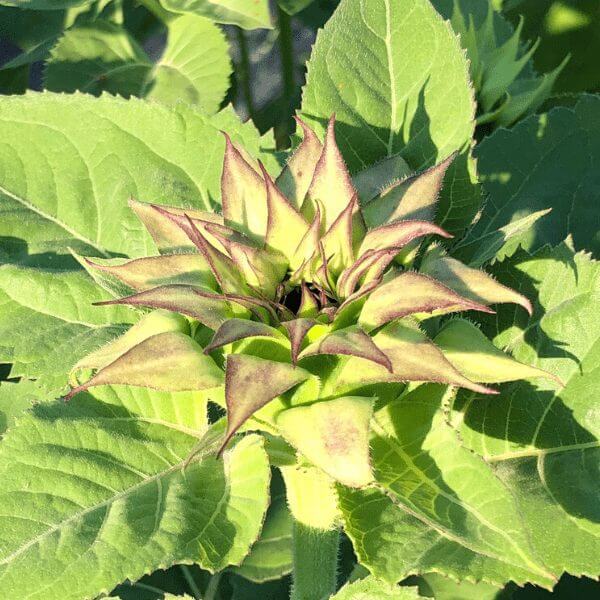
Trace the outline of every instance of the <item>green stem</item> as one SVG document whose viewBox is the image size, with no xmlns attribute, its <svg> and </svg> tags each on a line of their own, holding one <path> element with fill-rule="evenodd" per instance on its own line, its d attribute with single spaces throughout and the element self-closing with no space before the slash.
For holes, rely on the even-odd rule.
<svg viewBox="0 0 600 600">
<path fill-rule="evenodd" d="M 180 565 L 180 568 L 185 579 L 189 587 L 190 591 L 196 600 L 202 600 L 202 596 L 201 592 L 192 575 L 189 568 L 185 565 Z"/>
<path fill-rule="evenodd" d="M 240 52 L 240 62 L 237 67 L 236 76 L 238 79 L 246 104 L 248 116 L 252 121 L 254 116 L 254 106 L 250 78 L 250 63 L 248 46 L 244 31 L 240 27 L 236 27 L 236 34 Z"/>
<path fill-rule="evenodd" d="M 277 4 L 277 19 L 279 31 L 279 41 L 283 86 L 283 94 L 285 110 L 282 121 L 275 129 L 275 133 L 277 144 L 280 149 L 289 146 L 289 135 L 291 131 L 291 121 L 288 109 L 291 109 L 295 94 L 296 88 L 293 40 L 291 22 L 290 16 Z"/>
<path fill-rule="evenodd" d="M 338 529 L 328 530 L 320 530 L 294 520 L 293 531 L 293 582 L 291 600 L 320 600 L 329 597 L 335 593 L 337 586 L 338 552 L 339 546 L 339 533 Z"/>
<path fill-rule="evenodd" d="M 218 596 L 218 589 L 222 573 L 223 572 L 218 572 L 211 576 L 205 592 L 204 600 L 215 600 Z"/>
</svg>

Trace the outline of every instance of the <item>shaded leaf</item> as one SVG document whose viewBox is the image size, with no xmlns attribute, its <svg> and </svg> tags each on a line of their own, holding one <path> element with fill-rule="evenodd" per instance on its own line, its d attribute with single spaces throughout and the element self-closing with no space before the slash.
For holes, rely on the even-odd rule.
<svg viewBox="0 0 600 600">
<path fill-rule="evenodd" d="M 376 576 L 392 583 L 404 578 L 409 573 L 435 571 L 455 578 L 504 584 L 509 578 L 519 583 L 530 581 L 550 587 L 557 581 L 539 560 L 530 547 L 526 528 L 517 505 L 510 491 L 498 480 L 484 461 L 462 446 L 456 433 L 447 422 L 440 404 L 445 391 L 441 386 L 422 386 L 378 411 L 372 421 L 372 457 L 375 477 L 386 493 L 378 490 L 353 491 L 338 488 L 347 531 L 352 539 L 359 559 Z"/>
<path fill-rule="evenodd" d="M 240 566 L 231 568 L 234 572 L 257 583 L 278 579 L 290 572 L 292 568 L 292 518 L 286 502 L 285 492 L 280 476 L 273 480 L 271 487 L 271 501 L 260 536 L 253 546 L 249 554 Z"/>
<path fill-rule="evenodd" d="M 564 382 L 564 388 L 543 380 L 516 383 L 502 387 L 502 394 L 489 404 L 484 398 L 460 394 L 455 405 L 454 422 L 466 446 L 485 458 L 496 475 L 511 492 L 527 525 L 533 547 L 548 569 L 557 575 L 565 571 L 577 575 L 591 575 L 597 571 L 600 545 L 600 529 L 598 515 L 598 478 L 594 476 L 600 461 L 598 414 L 600 409 L 598 383 L 600 324 L 596 316 L 600 286 L 600 266 L 583 253 L 576 254 L 564 244 L 554 249 L 548 248 L 532 256 L 522 251 L 496 267 L 495 272 L 501 281 L 520 286 L 521 290 L 535 289 L 537 299 L 530 322 L 506 307 L 499 311 L 496 318 L 484 323 L 484 328 L 498 347 L 507 347 L 516 359 L 552 373 Z"/>
<path fill-rule="evenodd" d="M 122 25 L 101 19 L 75 26 L 67 30 L 52 49 L 46 65 L 44 77 L 45 87 L 50 90 L 68 92 L 78 91 L 99 95 L 104 91 L 125 97 L 136 96 L 169 104 L 181 102 L 197 106 L 205 115 L 217 112 L 229 85 L 231 69 L 225 37 L 216 25 L 204 18 L 193 15 L 185 15 L 167 23 L 167 42 L 161 57 L 155 64 Z"/>
<path fill-rule="evenodd" d="M 600 215 L 597 177 L 600 161 L 599 127 L 600 117 L 600 98 L 589 95 L 582 95 L 574 108 L 556 108 L 544 115 L 532 116 L 518 124 L 510 130 L 499 130 L 479 144 L 476 153 L 485 188 L 490 197 L 487 207 L 480 220 L 469 234 L 468 240 L 475 241 L 525 216 L 551 208 L 552 212 L 542 219 L 536 221 L 529 234 L 521 240 L 522 247 L 533 251 L 548 243 L 555 245 L 561 242 L 570 234 L 573 238 L 576 248 L 591 250 L 597 254 L 600 247 Z M 470 260 L 477 258 L 478 247 L 466 248 L 459 258 Z"/>
<path fill-rule="evenodd" d="M 479 209 L 480 199 L 472 166 L 467 159 L 474 126 L 473 117 L 475 108 L 466 59 L 456 37 L 427 0 L 402 0 L 398 2 L 371 2 L 367 11 L 362 0 L 343 0 L 318 36 L 308 65 L 307 82 L 303 92 L 302 113 L 309 122 L 323 131 L 326 119 L 335 111 L 338 124 L 338 144 L 353 174 L 385 158 L 399 154 L 414 172 L 430 167 L 457 151 L 463 154 L 448 171 L 440 203 L 443 208 L 441 224 L 453 233 L 468 225 Z"/>
</svg>

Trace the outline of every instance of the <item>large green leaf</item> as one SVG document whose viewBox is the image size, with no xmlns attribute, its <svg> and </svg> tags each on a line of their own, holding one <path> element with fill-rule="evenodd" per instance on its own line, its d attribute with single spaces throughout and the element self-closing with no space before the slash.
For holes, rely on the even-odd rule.
<svg viewBox="0 0 600 600">
<path fill-rule="evenodd" d="M 537 554 L 550 570 L 558 574 L 563 571 L 595 577 L 600 570 L 600 491 L 598 473 L 600 466 L 600 420 L 600 323 L 597 312 L 600 295 L 600 265 L 584 254 L 575 254 L 563 244 L 554 250 L 546 249 L 532 256 L 523 252 L 498 265 L 494 272 L 499 279 L 538 297 L 532 320 L 528 321 L 512 310 L 499 309 L 497 317 L 484 324 L 487 332 L 499 347 L 508 347 L 516 358 L 555 373 L 565 382 L 564 388 L 558 388 L 542 380 L 531 383 L 520 382 L 503 387 L 502 394 L 491 402 L 482 397 L 468 394 L 459 395 L 455 423 L 468 447 L 483 456 L 497 475 L 512 492 L 528 525 L 529 535 Z"/>
<path fill-rule="evenodd" d="M 532 116 L 508 130 L 502 128 L 486 139 L 476 148 L 475 153 L 488 199 L 480 220 L 461 243 L 458 257 L 464 260 L 477 260 L 479 254 L 485 251 L 486 240 L 496 231 L 540 210 L 552 208 L 551 213 L 537 220 L 532 226 L 510 242 L 513 251 L 520 245 L 532 251 L 547 243 L 558 244 L 570 233 L 577 249 L 587 249 L 600 254 L 600 189 L 598 175 L 600 171 L 600 96 L 583 95 L 573 108 L 555 108 L 547 114 Z"/>
<path fill-rule="evenodd" d="M 32 406 L 34 401 L 38 398 L 33 382 L 23 381 L 18 383 L 10 382 L 3 382 L 0 386 L 0 437 L 4 434 L 6 430 L 10 428 L 23 412 Z"/>
<path fill-rule="evenodd" d="M 244 29 L 271 28 L 268 0 L 159 0 L 163 7 L 168 10 L 177 13 L 192 13 L 206 17 L 217 22 L 238 25 Z"/>
<path fill-rule="evenodd" d="M 340 503 L 348 531 L 361 562 L 375 575 L 390 582 L 398 581 L 410 574 L 434 571 L 458 578 L 502 584 L 510 578 L 518 582 L 532 581 L 545 586 L 552 586 L 556 579 L 537 559 L 530 548 L 525 528 L 511 493 L 495 476 L 483 460 L 462 446 L 459 437 L 447 422 L 441 406 L 444 390 L 442 386 L 424 385 L 377 412 L 372 425 L 374 436 L 371 443 L 375 476 L 382 489 L 355 491 L 340 488 Z"/>
<path fill-rule="evenodd" d="M 29 225 L 33 222 L 42 229 L 49 226 L 54 236 L 60 229 L 64 240 L 77 240 L 87 248 L 89 254 L 123 253 L 131 256 L 148 254 L 153 247 L 142 225 L 127 204 L 128 198 L 186 207 L 210 208 L 218 205 L 224 140 L 219 130 L 225 129 L 254 156 L 260 155 L 261 141 L 252 125 L 242 125 L 229 109 L 209 119 L 182 105 L 172 109 L 132 99 L 128 101 L 106 96 L 97 99 L 86 95 L 31 94 L 21 97 L 0 98 L 0 207 L 10 202 L 17 234 L 10 237 L 41 239 L 43 233 Z M 269 152 L 262 154 L 271 167 L 275 162 Z"/>
<path fill-rule="evenodd" d="M 271 501 L 263 527 L 259 538 L 253 546 L 250 553 L 239 567 L 233 567 L 233 571 L 247 579 L 257 583 L 278 579 L 292 571 L 292 517 L 286 502 L 285 489 L 281 476 L 275 476 L 271 485 Z"/>
<path fill-rule="evenodd" d="M 123 26 L 106 20 L 97 20 L 74 27 L 67 31 L 53 48 L 45 72 L 45 85 L 48 90 L 72 92 L 77 90 L 98 95 L 103 91 L 128 97 L 133 95 L 172 104 L 179 102 L 195 105 L 206 115 L 216 112 L 228 87 L 231 68 L 226 40 L 217 26 L 207 19 L 194 15 L 185 15 L 167 23 L 167 43 L 162 55 L 155 65 Z"/>
<path fill-rule="evenodd" d="M 60 394 L 66 384 L 69 370 L 81 357 L 103 345 L 116 336 L 122 334 L 135 318 L 135 314 L 122 307 L 93 307 L 92 302 L 108 296 L 82 271 L 60 270 L 6 264 L 0 267 L 0 362 L 12 363 L 11 376 L 38 379 L 39 393 L 45 395 Z"/>
<path fill-rule="evenodd" d="M 448 171 L 438 217 L 447 229 L 457 231 L 468 225 L 479 207 L 479 190 L 473 183 L 473 167 L 466 161 L 474 128 L 474 101 L 464 54 L 454 33 L 426 0 L 343 0 L 318 37 L 308 67 L 307 83 L 303 93 L 302 111 L 305 117 L 322 130 L 328 117 L 335 112 L 337 117 L 337 141 L 352 172 L 399 152 L 413 170 L 422 169 L 442 160 L 458 149 L 463 153 Z"/>
<path fill-rule="evenodd" d="M 0 470 L 2 474 L 0 578 L 4 595 L 15 599 L 78 600 L 108 592 L 123 579 L 136 580 L 149 571 L 176 563 L 196 563 L 213 571 L 240 562 L 259 533 L 268 500 L 269 466 L 259 437 L 247 436 L 221 460 L 200 455 L 186 466 L 186 457 L 206 427 L 205 402 L 189 394 L 165 394 L 125 388 L 100 388 L 93 395 L 83 395 L 69 404 L 41 404 L 6 435 L 0 446 Z"/>
<path fill-rule="evenodd" d="M 98 99 L 84 95 L 63 96 L 46 93 L 0 99 L 0 263 L 13 263 L 0 267 L 0 360 L 15 363 L 13 375 L 31 378 L 43 377 L 44 392 L 63 388 L 69 368 L 80 358 L 123 331 L 121 324 L 130 323 L 133 314 L 123 309 L 90 307 L 92 302 L 103 299 L 102 293 L 67 254 L 70 246 L 85 255 L 125 254 L 132 256 L 154 253 L 153 243 L 127 202 L 130 196 L 177 206 L 206 207 L 218 205 L 224 139 L 218 130 L 228 130 L 254 154 L 260 154 L 261 141 L 252 125 L 242 125 L 229 109 L 208 119 L 183 106 L 170 109 L 136 100 L 127 101 L 106 96 Z M 272 166 L 274 161 L 266 151 L 263 156 Z"/>
</svg>

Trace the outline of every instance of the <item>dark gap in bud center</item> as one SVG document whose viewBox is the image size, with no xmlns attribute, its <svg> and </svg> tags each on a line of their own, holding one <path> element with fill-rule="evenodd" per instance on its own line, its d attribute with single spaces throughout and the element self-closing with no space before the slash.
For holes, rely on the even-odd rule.
<svg viewBox="0 0 600 600">
<path fill-rule="evenodd" d="M 300 307 L 301 301 L 302 296 L 300 288 L 293 288 L 285 297 L 283 300 L 283 305 L 295 314 L 297 313 Z"/>
</svg>

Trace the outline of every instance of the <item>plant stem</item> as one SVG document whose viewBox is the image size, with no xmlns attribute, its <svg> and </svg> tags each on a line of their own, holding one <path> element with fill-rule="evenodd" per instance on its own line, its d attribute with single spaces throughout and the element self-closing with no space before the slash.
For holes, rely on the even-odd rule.
<svg viewBox="0 0 600 600">
<path fill-rule="evenodd" d="M 328 530 L 320 530 L 294 520 L 293 529 L 293 582 L 291 600 L 319 600 L 329 597 L 334 594 L 337 588 L 337 580 L 339 533 L 338 529 Z"/>
<path fill-rule="evenodd" d="M 251 84 L 250 83 L 250 64 L 248 46 L 244 31 L 240 27 L 236 27 L 236 34 L 240 52 L 240 62 L 237 69 L 236 76 L 238 79 L 246 104 L 247 111 L 249 119 L 253 120 L 254 114 L 254 107 Z"/>
<path fill-rule="evenodd" d="M 211 576 L 205 592 L 204 600 L 215 600 L 218 596 L 218 589 L 222 573 L 223 572 L 218 572 Z"/>
<path fill-rule="evenodd" d="M 291 121 L 289 112 L 291 111 L 295 94 L 295 74 L 294 53 L 292 32 L 290 16 L 277 4 L 277 19 L 279 31 L 279 41 L 283 86 L 283 106 L 285 107 L 282 120 L 276 127 L 275 132 L 278 148 L 286 148 L 289 144 L 288 136 L 291 131 Z"/>
<path fill-rule="evenodd" d="M 201 592 L 192 575 L 189 569 L 186 565 L 180 565 L 180 568 L 185 579 L 189 587 L 190 591 L 196 600 L 202 600 L 202 596 Z"/>
</svg>

